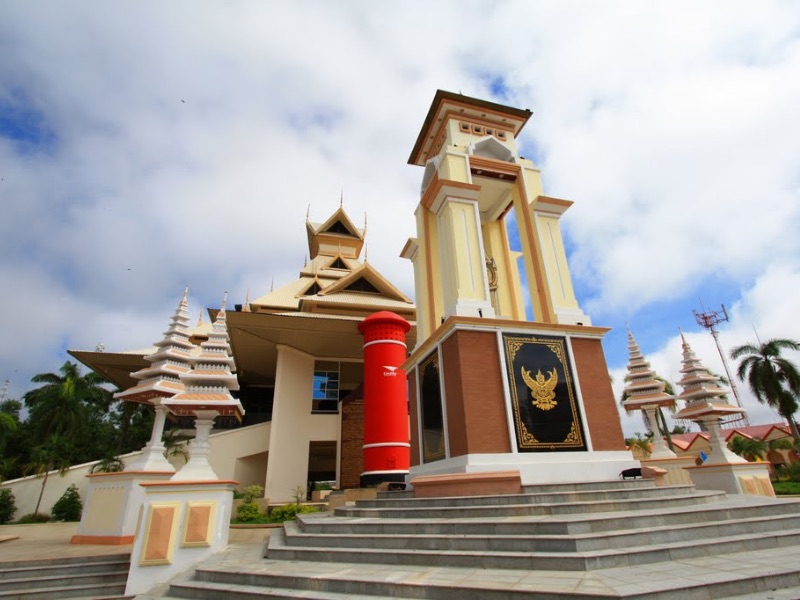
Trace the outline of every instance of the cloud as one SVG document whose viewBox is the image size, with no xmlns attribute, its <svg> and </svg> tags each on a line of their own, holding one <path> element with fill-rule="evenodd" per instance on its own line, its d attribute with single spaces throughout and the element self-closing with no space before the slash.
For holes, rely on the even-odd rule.
<svg viewBox="0 0 800 600">
<path fill-rule="evenodd" d="M 398 256 L 407 238 L 414 235 L 421 169 L 405 164 L 437 87 L 534 110 L 520 141 L 523 153 L 540 163 L 547 194 L 576 201 L 563 220 L 579 301 L 595 323 L 616 328 L 605 345 L 612 371 L 625 367 L 624 322 L 683 320 L 666 328 L 645 327 L 639 344 L 674 378 L 675 326 L 685 325 L 695 298 L 730 307 L 731 321 L 720 330 L 726 347 L 751 339 L 752 323 L 762 336 L 800 337 L 790 300 L 797 283 L 800 165 L 795 146 L 800 130 L 800 8 L 794 2 L 605 4 L 596 6 L 568 2 L 438 3 L 194 2 L 100 4 L 74 0 L 66 3 L 6 2 L 0 6 L 0 280 L 2 314 L 15 316 L 8 335 L 0 340 L 0 378 L 12 377 L 12 395 L 23 394 L 33 373 L 58 369 L 66 348 L 90 348 L 102 341 L 108 351 L 146 346 L 159 338 L 186 283 L 190 286 L 192 311 L 218 306 L 226 289 L 235 304 L 295 279 L 307 252 L 303 219 L 325 220 L 341 199 L 356 224 L 367 215 L 369 261 L 407 294 L 413 295 L 412 265 Z M 712 337 L 697 328 L 687 331 L 703 360 L 715 361 Z"/>
</svg>

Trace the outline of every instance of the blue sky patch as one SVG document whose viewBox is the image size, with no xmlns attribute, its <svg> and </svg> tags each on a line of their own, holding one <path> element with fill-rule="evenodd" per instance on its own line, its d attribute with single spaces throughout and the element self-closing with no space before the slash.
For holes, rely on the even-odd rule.
<svg viewBox="0 0 800 600">
<path fill-rule="evenodd" d="M 56 143 L 56 134 L 48 123 L 44 113 L 33 105 L 24 93 L 18 92 L 13 92 L 7 96 L 0 98 L 0 137 L 14 141 L 17 152 L 24 153 L 49 152 Z"/>
</svg>

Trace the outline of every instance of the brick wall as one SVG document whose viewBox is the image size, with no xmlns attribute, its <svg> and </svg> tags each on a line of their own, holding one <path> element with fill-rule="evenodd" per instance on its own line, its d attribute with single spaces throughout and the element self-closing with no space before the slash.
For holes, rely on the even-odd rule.
<svg viewBox="0 0 800 600">
<path fill-rule="evenodd" d="M 360 477 L 363 472 L 363 447 L 364 407 L 364 398 L 348 398 L 343 401 L 341 407 L 342 414 L 340 484 L 340 489 L 356 488 L 360 487 Z"/>
<path fill-rule="evenodd" d="M 597 451 L 612 450 L 625 450 L 624 435 L 621 427 L 620 418 L 610 381 L 608 370 L 600 340 L 572 338 L 571 343 L 586 414 L 585 419 L 588 425 L 592 441 L 592 449 Z"/>
<path fill-rule="evenodd" d="M 511 451 L 496 334 L 492 332 L 466 331 L 457 331 L 443 343 L 443 369 L 445 384 L 449 438 L 451 457 L 479 453 L 506 453 Z"/>
</svg>

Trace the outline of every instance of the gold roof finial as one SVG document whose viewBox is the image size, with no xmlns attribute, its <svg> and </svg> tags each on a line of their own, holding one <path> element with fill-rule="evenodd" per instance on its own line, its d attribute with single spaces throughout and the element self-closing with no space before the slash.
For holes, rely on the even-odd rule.
<svg viewBox="0 0 800 600">
<path fill-rule="evenodd" d="M 310 219 L 310 204 L 309 202 L 307 209 L 306 220 L 309 221 Z"/>
<path fill-rule="evenodd" d="M 341 189 L 340 198 L 340 208 L 343 208 L 343 188 Z"/>
<path fill-rule="evenodd" d="M 249 289 L 249 287 L 246 292 L 246 295 L 243 308 L 243 312 L 251 312 L 250 308 Z"/>
<path fill-rule="evenodd" d="M 198 327 L 202 325 L 203 325 L 203 309 L 201 308 L 199 312 L 198 320 L 197 325 Z"/>
</svg>

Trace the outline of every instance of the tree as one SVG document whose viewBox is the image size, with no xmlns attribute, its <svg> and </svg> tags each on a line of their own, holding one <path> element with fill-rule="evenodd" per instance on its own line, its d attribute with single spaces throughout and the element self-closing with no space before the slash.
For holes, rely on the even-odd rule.
<svg viewBox="0 0 800 600">
<path fill-rule="evenodd" d="M 70 457 L 73 452 L 72 446 L 67 440 L 53 434 L 42 444 L 33 449 L 32 456 L 26 470 L 42 478 L 42 483 L 34 514 L 38 514 L 47 481 L 51 471 L 56 470 L 60 476 L 64 476 L 70 468 Z"/>
<path fill-rule="evenodd" d="M 728 443 L 728 448 L 733 452 L 752 463 L 758 460 L 763 460 L 767 453 L 768 449 L 768 444 L 758 437 L 751 438 L 735 435 Z"/>
<path fill-rule="evenodd" d="M 780 355 L 784 350 L 800 350 L 800 343 L 789 339 L 775 338 L 759 345 L 745 344 L 731 350 L 731 357 L 735 360 L 741 359 L 738 366 L 737 375 L 740 380 L 747 383 L 758 401 L 773 407 L 788 422 L 795 442 L 800 441 L 800 434 L 794 419 L 794 414 L 798 409 L 798 396 L 800 396 L 800 372 L 793 363 Z"/>
<path fill-rule="evenodd" d="M 631 451 L 638 450 L 641 455 L 645 458 L 649 458 L 651 454 L 652 436 L 643 437 L 642 434 L 637 432 L 634 437 L 626 440 L 627 443 Z"/>
<path fill-rule="evenodd" d="M 42 386 L 26 393 L 23 399 L 30 412 L 29 421 L 36 424 L 37 433 L 43 437 L 53 435 L 73 437 L 90 418 L 87 406 L 93 404 L 103 414 L 107 412 L 113 399 L 110 391 L 102 386 L 107 383 L 106 379 L 94 371 L 82 376 L 78 367 L 74 362 L 66 361 L 59 370 L 60 375 L 55 373 L 42 373 L 34 376 L 31 382 L 44 384 Z"/>
</svg>

